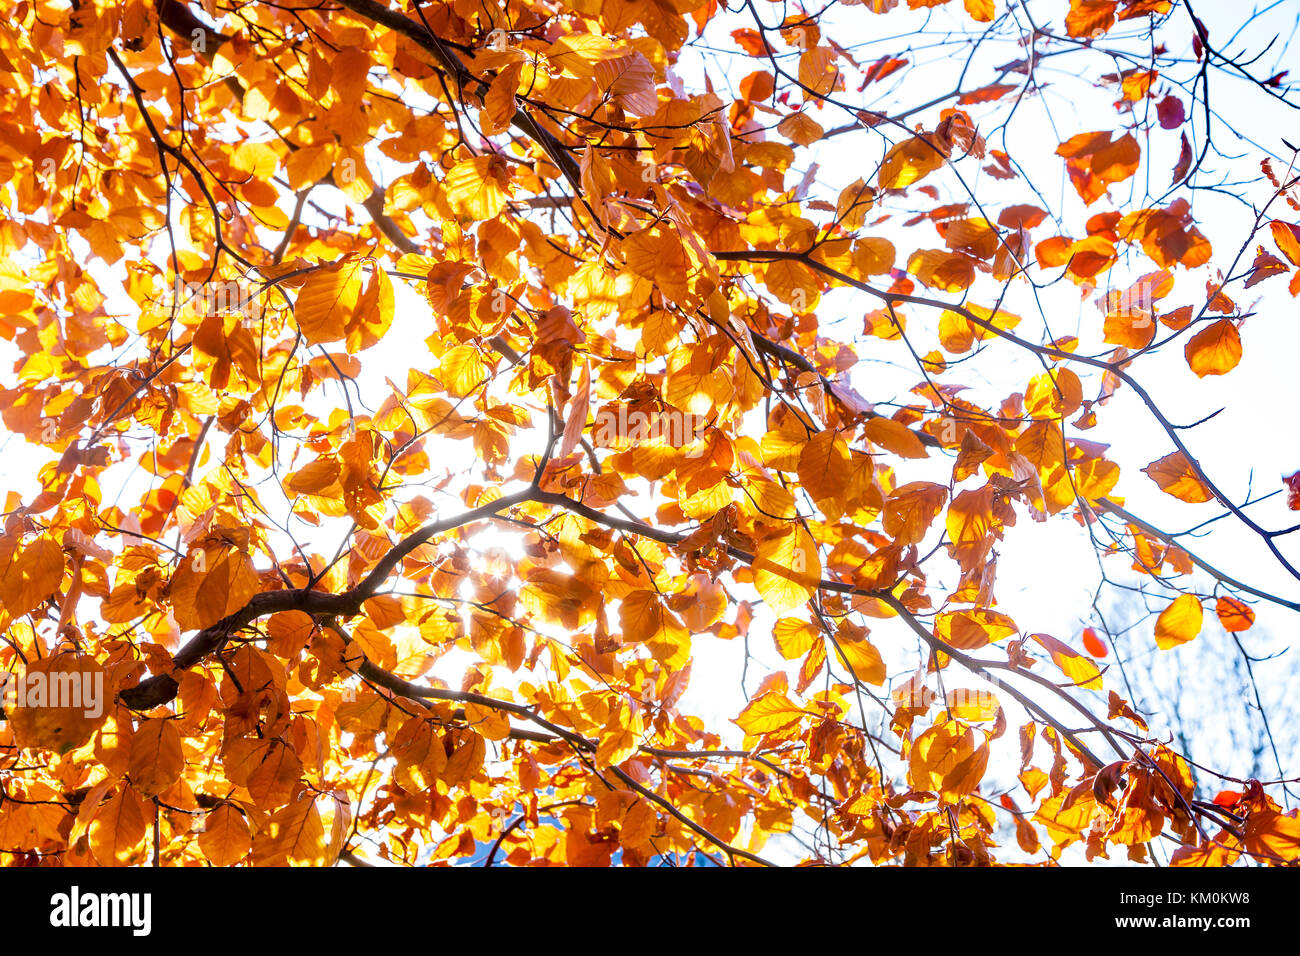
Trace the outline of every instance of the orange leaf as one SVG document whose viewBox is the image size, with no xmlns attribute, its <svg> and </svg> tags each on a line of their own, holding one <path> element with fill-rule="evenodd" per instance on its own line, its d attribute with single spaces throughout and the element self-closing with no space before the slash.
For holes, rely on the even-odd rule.
<svg viewBox="0 0 1300 956">
<path fill-rule="evenodd" d="M 1165 492 L 1188 503 L 1199 503 L 1211 500 L 1214 495 L 1193 469 L 1190 462 L 1181 451 L 1177 451 L 1150 464 L 1142 470 Z"/>
<path fill-rule="evenodd" d="M 1292 224 L 1277 220 L 1272 220 L 1269 225 L 1275 242 L 1280 250 L 1293 265 L 1300 266 L 1300 224 Z"/>
<path fill-rule="evenodd" d="M 1242 356 L 1242 346 L 1239 332 L 1235 324 L 1228 318 L 1217 321 L 1194 336 L 1185 345 L 1185 355 L 1190 368 L 1200 377 L 1225 374 L 1235 368 Z"/>
<path fill-rule="evenodd" d="M 8 565 L 0 577 L 0 604 L 11 619 L 19 618 L 35 608 L 60 586 L 64 569 L 64 553 L 58 542 L 48 535 L 42 535 L 20 549 L 10 553 Z"/>
<path fill-rule="evenodd" d="M 242 860 L 248 853 L 251 846 L 250 832 L 244 816 L 233 804 L 225 803 L 208 813 L 204 819 L 203 829 L 198 838 L 199 847 L 209 862 L 216 866 L 231 866 Z"/>
<path fill-rule="evenodd" d="M 977 608 L 971 610 L 941 613 L 936 620 L 934 633 L 936 637 L 955 648 L 963 650 L 975 649 L 997 641 L 1016 633 L 1018 629 L 1014 621 L 1005 614 L 985 608 Z"/>
<path fill-rule="evenodd" d="M 1229 597 L 1219 597 L 1216 602 L 1216 613 L 1224 629 L 1230 632 L 1239 632 L 1247 630 L 1254 624 L 1256 615 L 1253 609 L 1240 600 Z"/>
<path fill-rule="evenodd" d="M 132 738 L 128 773 L 133 786 L 144 796 L 151 797 L 160 794 L 178 779 L 184 767 L 184 762 L 181 738 L 174 721 L 163 719 L 149 719 L 141 722 Z"/>
</svg>

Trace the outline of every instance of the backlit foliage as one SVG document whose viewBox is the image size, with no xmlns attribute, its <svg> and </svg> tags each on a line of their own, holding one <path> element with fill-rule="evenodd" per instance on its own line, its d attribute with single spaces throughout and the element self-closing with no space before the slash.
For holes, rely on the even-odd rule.
<svg viewBox="0 0 1300 956">
<path fill-rule="evenodd" d="M 1243 361 L 1253 285 L 1289 304 L 1300 290 L 1300 206 L 1289 162 L 1237 159 L 1259 202 L 1235 208 L 1240 250 L 1196 218 L 1215 153 L 1205 98 L 1229 72 L 1257 96 L 1287 98 L 1285 82 L 1237 64 L 1203 24 L 1173 0 L 867 0 L 806 9 L 762 0 L 289 0 L 22 0 L 0 22 L 0 329 L 16 361 L 2 382 L 6 456 L 36 455 L 30 486 L 7 493 L 0 549 L 0 662 L 12 673 L 101 675 L 108 700 L 97 717 L 73 708 L 11 707 L 0 733 L 0 858 L 13 864 L 184 865 L 478 862 L 521 865 L 852 863 L 947 865 L 1113 859 L 1196 865 L 1300 860 L 1300 823 L 1276 781 L 1235 780 L 1192 765 L 1127 703 L 1102 631 L 1051 635 L 999 608 L 998 554 L 1027 526 L 1060 524 L 1096 548 L 1101 566 L 1160 600 L 1143 644 L 1168 655 L 1211 625 L 1248 633 L 1260 602 L 1298 606 L 1236 577 L 1124 506 L 1126 488 L 1158 487 L 1187 513 L 1181 528 L 1218 516 L 1260 536 L 1297 591 L 1285 539 L 1220 489 L 1177 410 L 1160 408 L 1143 385 L 1144 361 L 1172 354 L 1208 386 Z M 1133 394 L 1156 435 L 1140 472 L 1108 458 L 1107 412 Z M 1055 130 L 1036 112 L 1045 84 L 1109 97 L 1084 123 Z M 931 80 L 917 58 L 934 36 L 961 74 Z M 872 362 L 881 355 L 909 370 L 909 386 L 879 393 Z M 1083 305 L 1077 327 L 1035 305 L 1039 293 Z M 1300 510 L 1300 477 L 1261 479 Z"/>
</svg>

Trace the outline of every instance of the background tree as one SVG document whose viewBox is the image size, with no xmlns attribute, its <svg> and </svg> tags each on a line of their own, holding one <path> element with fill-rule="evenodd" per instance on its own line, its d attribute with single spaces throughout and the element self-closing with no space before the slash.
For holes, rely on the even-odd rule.
<svg viewBox="0 0 1300 956">
<path fill-rule="evenodd" d="M 9 863 L 466 862 L 529 864 L 849 862 L 967 865 L 1005 859 L 1295 863 L 1300 826 L 1286 783 L 1293 751 L 1227 769 L 1185 753 L 1195 742 L 1152 730 L 1116 667 L 1104 616 L 1075 628 L 1075 592 L 1139 588 L 1155 616 L 1127 633 L 1163 673 L 1184 670 L 1180 647 L 1210 629 L 1262 657 L 1255 613 L 1293 622 L 1300 478 L 1273 474 L 1283 437 L 1219 449 L 1289 402 L 1282 314 L 1300 290 L 1295 151 L 1276 137 L 1298 106 L 1280 67 L 1293 17 L 1154 0 L 878 0 L 806 8 L 752 0 L 436 0 L 426 3 L 23 0 L 0 22 L 3 326 L 14 360 L 3 397 L 9 491 L 0 548 L 3 663 L 30 687 L 40 674 L 107 688 L 103 713 L 66 700 L 8 699 L 0 742 L 0 851 Z"/>
</svg>

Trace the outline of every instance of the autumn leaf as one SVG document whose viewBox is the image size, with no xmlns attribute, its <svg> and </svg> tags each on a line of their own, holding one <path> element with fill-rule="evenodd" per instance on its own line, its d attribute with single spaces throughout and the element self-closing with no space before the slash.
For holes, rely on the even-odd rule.
<svg viewBox="0 0 1300 956">
<path fill-rule="evenodd" d="M 1284 11 L 1225 4 L 1205 23 L 1168 0 L 1067 0 L 1011 52 L 1022 6 L 989 0 L 879 0 L 734 18 L 718 1 L 512 3 L 505 18 L 450 0 L 312 8 L 133 2 L 18 5 L 0 39 L 5 95 L 0 331 L 8 352 L 0 399 L 7 477 L 0 542 L 0 866 L 657 866 L 1078 864 L 1296 865 L 1300 844 L 1282 782 L 1243 779 L 1202 745 L 1206 713 L 1228 731 L 1225 753 L 1269 750 L 1251 701 L 1203 678 L 1215 648 L 1122 656 L 1140 701 L 1105 692 L 1102 669 L 1133 628 L 1103 628 L 1158 592 L 1157 650 L 1194 640 L 1209 602 L 1227 635 L 1254 634 L 1255 595 L 1275 595 L 1300 498 L 1300 472 L 1281 477 L 1286 506 L 1245 497 L 1254 460 L 1289 454 L 1284 349 L 1239 376 L 1246 319 L 1285 334 L 1288 302 L 1300 297 L 1300 200 L 1290 171 L 1242 124 L 1251 117 L 1283 130 L 1287 72 L 1269 67 L 1199 117 L 1242 26 L 1276 23 L 1273 59 L 1295 56 Z M 1281 753 L 1295 719 L 1284 658 L 1250 665 Z M 1272 443 L 1215 441 L 1214 427 L 1276 419 Z M 1175 342 L 1192 373 L 1163 388 Z M 1196 764 L 1148 738 L 1154 731 L 1199 753 Z M 1245 201 L 1206 202 L 1207 175 Z M 1077 619 L 1078 640 L 1038 632 Z M 1070 110 L 1031 109 L 1044 89 Z M 985 778 L 1001 746 L 1011 763 Z"/>
<path fill-rule="evenodd" d="M 184 768 L 184 761 L 181 737 L 173 722 L 161 719 L 144 720 L 138 727 L 132 737 L 128 774 L 135 790 L 145 797 L 157 796 L 169 787 L 178 779 Z"/>
<path fill-rule="evenodd" d="M 480 221 L 490 219 L 502 211 L 509 196 L 510 171 L 508 165 L 497 156 L 478 156 L 459 163 L 447 172 L 443 184 L 448 204 L 456 216 L 468 220 Z"/>
<path fill-rule="evenodd" d="M 64 554 L 59 544 L 48 536 L 39 536 L 26 545 L 8 552 L 8 561 L 0 581 L 0 604 L 12 620 L 27 614 L 48 597 L 59 587 L 64 571 Z"/>
<path fill-rule="evenodd" d="M 147 809 L 144 801 L 130 786 L 123 784 L 112 797 L 99 806 L 89 827 L 88 837 L 90 850 L 100 866 L 115 866 L 139 861 L 136 855 L 144 843 L 147 833 L 147 820 L 152 817 L 151 808 Z"/>
<path fill-rule="evenodd" d="M 1042 634 L 1034 634 L 1030 637 L 1048 652 L 1053 662 L 1070 681 L 1076 685 L 1087 689 L 1098 690 L 1102 689 L 1102 681 L 1099 670 L 1093 661 L 1075 651 L 1066 644 L 1048 635 Z M 1101 655 L 1096 656 L 1104 656 L 1104 646 Z"/>
<path fill-rule="evenodd" d="M 886 154 L 877 176 L 877 184 L 880 189 L 901 189 L 916 183 L 944 165 L 947 158 L 938 145 L 924 137 L 912 137 L 893 146 Z"/>
<path fill-rule="evenodd" d="M 1200 377 L 1225 374 L 1235 368 L 1241 359 L 1242 351 L 1241 339 L 1236 325 L 1230 319 L 1220 319 L 1193 336 L 1186 344 L 1185 353 L 1189 367 Z"/>
<path fill-rule="evenodd" d="M 1016 633 L 1018 629 L 1014 621 L 1006 615 L 990 609 L 979 608 L 967 611 L 945 612 L 936 619 L 935 636 L 950 646 L 962 650 L 976 649 Z"/>
<path fill-rule="evenodd" d="M 1108 656 L 1108 650 L 1105 644 L 1101 640 L 1094 629 L 1090 628 L 1085 628 L 1082 635 L 1082 641 L 1088 653 L 1097 658 Z"/>
<path fill-rule="evenodd" d="M 1213 493 L 1201 479 L 1185 455 L 1179 450 L 1153 462 L 1143 470 L 1163 491 L 1185 502 L 1194 503 L 1209 501 L 1214 497 Z"/>
<path fill-rule="evenodd" d="M 1272 220 L 1269 225 L 1273 238 L 1279 249 L 1292 265 L 1300 267 L 1300 225 L 1288 223 L 1280 220 Z"/>
<path fill-rule="evenodd" d="M 733 722 L 737 724 L 748 734 L 756 736 L 780 731 L 803 720 L 806 713 L 783 694 L 770 691 L 754 698 Z"/>
<path fill-rule="evenodd" d="M 947 489 L 940 485 L 924 482 L 913 482 L 896 489 L 887 500 L 883 520 L 884 529 L 900 544 L 912 544 L 920 541 L 935 518 L 940 513 L 947 498 Z"/>
<path fill-rule="evenodd" d="M 802 605 L 812 596 L 814 587 L 820 578 L 821 565 L 816 543 L 803 527 L 787 527 L 771 532 L 759 543 L 754 564 L 754 583 L 764 601 L 774 613 L 780 613 Z"/>
<path fill-rule="evenodd" d="M 346 336 L 349 325 L 353 323 L 363 289 L 361 277 L 364 263 L 358 259 L 323 266 L 309 275 L 298 295 L 294 308 L 294 316 L 308 343 L 317 344 L 338 341 Z"/>
<path fill-rule="evenodd" d="M 1156 623 L 1155 635 L 1157 646 L 1164 650 L 1192 641 L 1200 632 L 1203 618 L 1202 606 L 1199 598 L 1194 595 L 1183 594 L 1170 603 L 1160 614 Z"/>
<path fill-rule="evenodd" d="M 914 789 L 934 791 L 949 800 L 955 800 L 972 792 L 983 777 L 989 757 L 989 750 L 979 731 L 967 726 L 959 720 L 946 720 L 936 724 L 921 734 L 912 746 L 909 761 L 909 779 Z"/>
<path fill-rule="evenodd" d="M 207 549 L 199 549 L 184 561 L 171 580 L 170 596 L 176 621 L 185 629 L 200 629 L 216 623 L 245 605 L 261 588 L 250 558 L 241 552 L 229 549 L 218 551 L 210 556 Z"/>
<path fill-rule="evenodd" d="M 1287 505 L 1290 510 L 1300 510 L 1300 471 L 1283 478 L 1283 483 L 1287 489 Z"/>
<path fill-rule="evenodd" d="M 18 747 L 34 747 L 63 755 L 86 743 L 107 717 L 106 672 L 99 662 L 86 655 L 66 651 L 29 662 L 22 675 L 24 694 L 11 705 L 6 703 L 7 719 Z"/>
<path fill-rule="evenodd" d="M 1250 606 L 1237 599 L 1224 596 L 1217 599 L 1215 608 L 1217 616 L 1224 629 L 1230 632 L 1241 632 L 1249 629 L 1255 623 L 1255 612 Z"/>
<path fill-rule="evenodd" d="M 206 859 L 215 866 L 231 866 L 241 861 L 248 853 L 251 847 L 250 831 L 244 816 L 233 804 L 224 803 L 205 815 L 202 831 L 198 838 L 199 845 Z"/>
</svg>

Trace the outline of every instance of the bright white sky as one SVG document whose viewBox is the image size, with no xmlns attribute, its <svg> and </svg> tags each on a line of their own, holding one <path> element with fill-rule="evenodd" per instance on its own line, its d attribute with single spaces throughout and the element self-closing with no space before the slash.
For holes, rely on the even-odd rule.
<svg viewBox="0 0 1300 956">
<path fill-rule="evenodd" d="M 1228 377 L 1198 380 L 1184 361 L 1181 340 L 1131 369 L 1175 423 L 1191 423 L 1223 407 L 1218 417 L 1183 435 L 1221 489 L 1238 501 L 1278 490 L 1281 476 L 1300 468 L 1289 399 L 1300 342 L 1298 306 L 1279 277 L 1245 292 L 1237 285 L 1228 292 L 1250 317 L 1243 327 L 1244 360 Z M 1142 173 L 1084 211 L 1054 151 L 1059 141 L 1080 131 L 1123 128 L 1113 88 L 1095 88 L 1080 77 L 1116 71 L 1100 54 L 1082 52 L 1042 63 L 1036 77 L 1046 90 L 1025 98 L 1012 122 L 988 144 L 1012 154 L 1076 239 L 1086 216 L 1113 208 L 1140 208 L 1145 183 Z M 1278 158 L 1290 154 L 1278 138 L 1300 139 L 1297 112 L 1246 83 L 1216 70 L 1211 87 L 1214 143 L 1228 158 L 1210 155 L 1202 183 L 1225 180 L 1224 193 L 1198 192 L 1192 200 L 1200 227 L 1215 247 L 1214 265 L 1226 266 L 1248 235 L 1255 216 L 1235 195 L 1257 206 L 1268 199 L 1270 187 L 1257 181 L 1261 149 Z M 1037 525 L 1022 511 L 998 551 L 999 609 L 1017 621 L 1024 633 L 1049 633 L 1078 648 L 1098 580 L 1098 561 L 1085 532 L 1064 514 Z M 861 6 L 840 9 L 822 29 L 866 65 L 882 55 L 905 55 L 917 65 L 845 98 L 869 108 L 898 110 L 947 91 L 964 64 L 965 50 L 937 45 L 943 23 L 967 29 L 960 2 L 925 15 L 900 10 L 876 19 Z M 1116 494 L 1134 514 L 1165 530 L 1188 528 L 1218 514 L 1213 504 L 1186 505 L 1162 493 L 1139 469 L 1174 448 L 1131 390 L 1123 389 L 1099 412 L 1100 426 L 1081 437 L 1112 444 L 1109 456 L 1123 468 Z M 750 632 L 748 681 L 742 689 L 743 643 L 696 637 L 692 685 L 680 706 L 739 743 L 739 730 L 729 722 L 764 675 L 783 664 L 767 633 L 772 619 L 760 606 Z M 862 315 L 879 303 L 849 289 L 827 294 L 818 310 L 824 335 L 855 343 L 861 362 L 851 371 L 853 388 L 873 402 L 905 401 L 920 377 L 902 345 L 862 336 Z M 1002 307 L 1024 317 L 1017 334 L 1037 342 L 1075 333 L 1084 352 L 1101 354 L 1101 312 L 1066 279 L 1041 294 L 1042 314 L 1023 284 L 1014 288 Z M 433 367 L 423 342 L 428 306 L 413 292 L 399 292 L 397 325 L 387 340 L 367 354 L 360 384 L 366 405 L 376 410 L 387 394 L 384 377 L 403 384 L 407 366 Z M 1300 599 L 1300 583 L 1282 569 L 1253 534 L 1230 518 L 1212 525 L 1192 549 L 1227 573 L 1292 600 Z M 790 185 L 815 161 L 819 166 L 810 197 L 834 200 L 841 189 L 860 177 L 872 183 L 884 146 L 876 132 L 854 132 L 801 151 Z M 709 27 L 710 44 L 684 56 L 676 71 L 689 89 L 701 89 L 704 70 L 722 97 L 759 64 L 737 54 L 728 32 L 752 24 L 747 15 L 722 15 Z M 1037 361 L 996 340 L 978 357 L 948 372 L 942 380 L 968 385 L 974 401 L 994 404 L 1040 371 Z M 1281 37 L 1252 69 L 1265 77 L 1288 67 L 1284 52 L 1297 24 L 1296 4 L 1280 3 L 1244 31 L 1230 49 L 1258 53 L 1276 33 Z M 34 495 L 36 469 L 54 456 L 7 433 L 0 441 L 0 487 Z M 941 244 L 929 225 L 902 231 L 896 224 L 931 204 L 916 194 L 883 201 L 876 209 L 895 218 L 871 231 L 892 239 L 901 252 Z M 1285 649 L 1295 623 L 1292 613 L 1259 601 L 1257 626 L 1246 635 L 1246 646 L 1259 657 Z M 871 621 L 873 639 L 900 680 L 918 661 L 918 643 L 899 621 Z M 1192 666 L 1199 642 L 1168 652 L 1155 650 L 1152 618 L 1119 641 L 1126 660 L 1158 656 L 1161 668 Z M 1034 202 L 1020 179 L 1004 185 L 981 173 L 972 157 L 956 167 L 982 202 L 995 211 L 1010 202 Z M 997 67 L 1021 56 L 1013 30 L 986 41 L 968 75 L 971 88 L 992 81 Z M 1151 161 L 1151 193 L 1161 195 L 1178 157 L 1178 132 L 1159 130 L 1142 147 Z M 996 794 L 1012 782 L 1017 763 L 1016 709 L 1007 707 L 1013 730 L 998 742 L 985 791 Z M 1242 18 L 1242 5 L 1202 2 L 1197 9 L 1213 40 L 1223 45 Z M 1267 699 L 1284 699 L 1293 665 L 1291 653 L 1256 670 Z M 937 310 L 907 309 L 908 333 L 921 353 L 936 347 Z M 93 265 L 112 311 L 134 326 L 134 307 L 120 291 L 120 270 Z M 1179 270 L 1165 309 L 1202 302 L 1207 275 Z M 898 463 L 899 481 L 948 481 L 950 458 Z M 1249 509 L 1256 521 L 1271 529 L 1298 523 L 1281 494 Z M 1122 289 L 1153 267 L 1147 260 L 1129 259 L 1104 276 L 1102 282 Z M 332 555 L 345 526 L 327 524 L 306 534 L 310 551 Z M 936 601 L 957 581 L 953 565 L 940 555 L 928 567 Z M 430 446 L 431 458 L 451 469 L 478 467 L 466 448 Z M 456 652 L 440 662 L 434 673 L 455 687 L 472 656 Z M 1059 30 L 1064 3 L 1030 3 L 1036 23 Z M 145 489 L 148 475 L 120 471 L 124 508 Z M 944 203 L 965 198 L 951 170 L 925 180 L 940 187 Z M 1191 33 L 1184 10 L 1164 33 L 1174 54 Z M 513 545 L 515 535 L 483 527 L 474 546 Z M 1229 773 L 1246 772 L 1232 748 L 1224 748 L 1217 766 Z M 311 198 L 327 208 L 343 209 L 340 194 L 320 189 Z M 969 301 L 991 306 L 996 289 L 977 282 Z M 1177 91 L 1189 108 L 1198 147 L 1204 133 L 1202 112 Z M 929 130 L 939 121 L 938 105 L 911 118 Z M 386 161 L 372 166 L 386 182 L 405 172 Z M 830 110 L 818 120 L 828 128 L 848 122 L 844 113 Z M 516 453 L 533 453 L 541 436 L 523 435 Z M 1292 562 L 1300 562 L 1300 540 L 1281 540 Z M 779 18 L 780 5 L 759 4 L 769 26 Z M 1097 395 L 1098 381 L 1080 371 L 1087 397 Z M 653 512 L 645 496 L 628 504 L 641 516 Z M 1107 567 L 1122 580 L 1127 561 L 1110 557 Z M 1285 771 L 1297 773 L 1296 753 L 1282 753 Z M 464 509 L 449 496 L 441 506 L 445 515 Z M 1172 76 L 1189 81 L 1196 68 L 1185 64 Z M 946 687 L 978 685 L 950 674 Z M 216 464 L 221 438 L 213 431 L 209 439 Z M 277 497 L 266 484 L 260 490 L 269 508 Z M 1047 223 L 1033 232 L 1036 240 L 1054 234 Z M 1124 692 L 1113 668 L 1106 686 Z M 1210 606 L 1205 629 L 1219 628 Z M 6 369 L 0 379 L 11 388 L 15 376 Z M 106 502 L 120 490 L 106 483 Z M 1233 137 L 1228 122 L 1249 141 Z M 1043 335 L 1043 313 L 1052 331 Z"/>
</svg>

